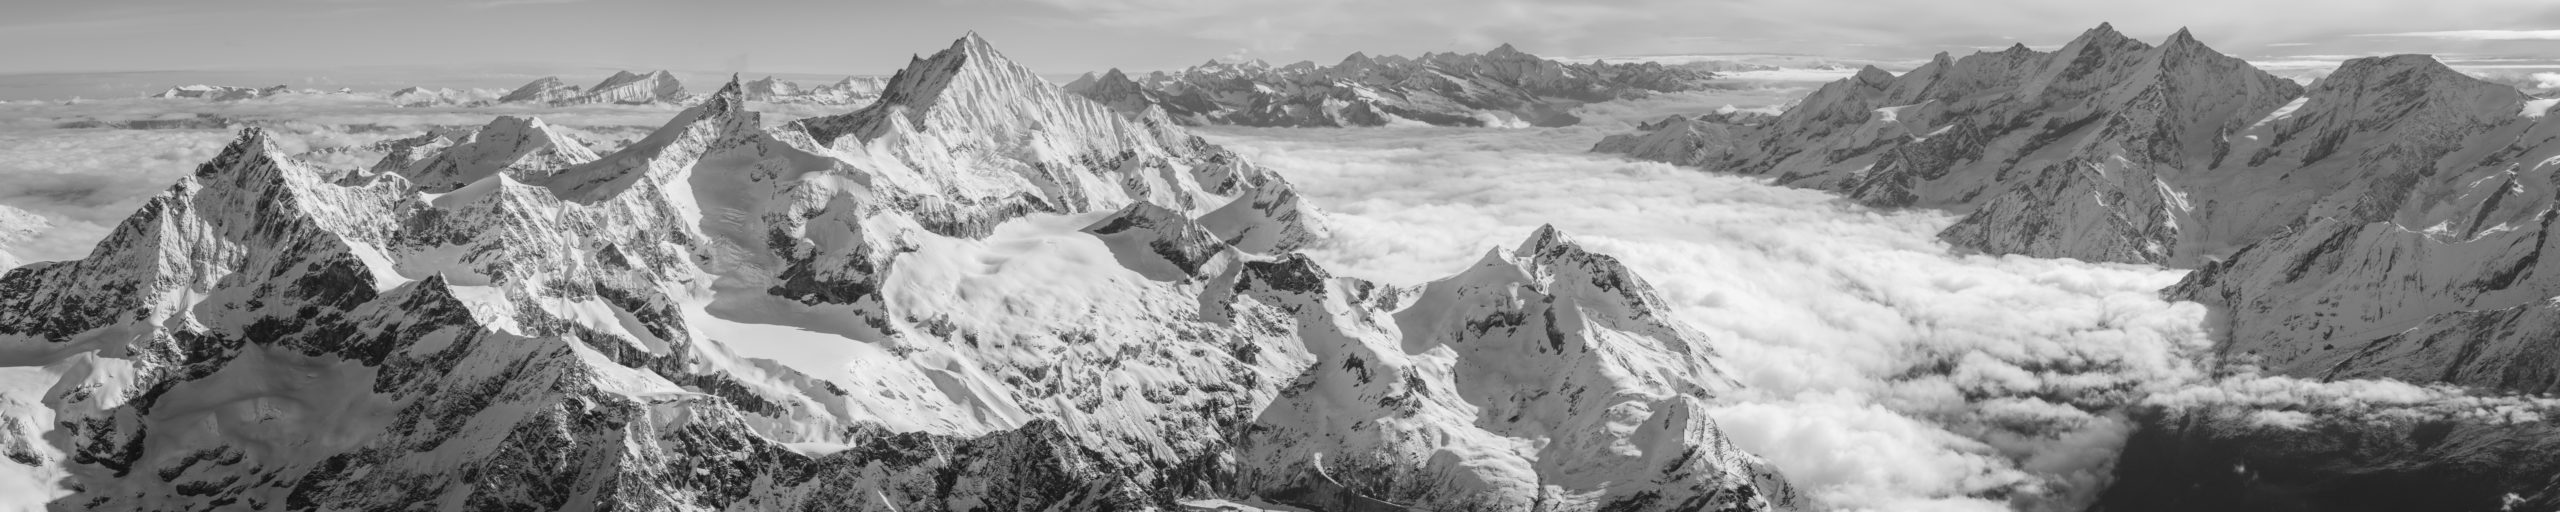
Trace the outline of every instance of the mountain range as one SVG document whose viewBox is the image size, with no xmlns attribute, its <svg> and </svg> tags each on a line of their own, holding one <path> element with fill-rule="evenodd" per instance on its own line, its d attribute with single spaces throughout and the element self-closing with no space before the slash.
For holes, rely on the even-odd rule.
<svg viewBox="0 0 2560 512">
<path fill-rule="evenodd" d="M 2559 103 L 2460 73 L 2425 55 L 2355 58 L 2306 88 L 2213 50 L 2182 29 L 2157 45 L 2136 41 L 2103 24 L 2050 53 L 2019 46 L 1957 58 L 1944 54 L 1901 76 L 1870 67 L 1818 90 L 1771 120 L 1675 119 L 1603 141 L 1594 150 L 1768 178 L 1784 185 L 1831 190 L 1867 205 L 1943 209 L 1962 217 L 1938 236 L 1954 246 L 1986 253 L 2164 265 L 2196 269 L 2164 295 L 2211 305 L 2223 340 L 2217 351 L 2222 366 L 2325 381 L 2374 378 L 2460 386 L 2489 393 L 2548 393 L 2560 389 L 2560 351 L 2547 343 L 2560 329 L 2560 260 L 2548 260 L 2560 162 Z M 2446 489 L 2502 489 L 2528 508 L 2551 508 L 2560 497 L 2530 458 L 2553 454 L 2530 434 L 2488 423 L 2373 421 L 2320 434 L 2276 435 L 2169 415 L 2151 418 L 2156 460 L 2127 467 L 2167 471 L 2238 464 L 2284 468 L 2264 477 L 2119 475 L 2118 509 L 2307 506 L 2311 509 L 2490 509 L 2500 506 L 2492 492 L 2450 493 Z"/>
<path fill-rule="evenodd" d="M 1441 280 L 1403 286 L 1338 276 L 1296 250 L 1327 239 L 1330 222 L 1279 173 L 1186 132 L 1160 107 L 1129 115 L 1047 83 L 972 34 L 886 79 L 875 102 L 850 112 L 767 126 L 735 79 L 634 144 L 600 155 L 534 118 L 500 118 L 476 130 L 405 138 L 376 166 L 340 170 L 293 158 L 256 127 L 132 213 L 83 260 L 29 263 L 0 276 L 0 479 L 43 483 L 51 494 L 7 496 L 10 505 L 70 510 L 1023 510 L 1175 508 L 1188 499 L 1231 498 L 1332 510 L 1760 510 L 1796 507 L 1802 499 L 1768 463 L 1731 445 L 1703 409 L 1734 386 L 1711 340 L 1677 320 L 1641 276 L 1548 227 Z M 518 92 L 539 101 L 663 101 L 681 92 L 670 76 L 625 74 L 569 97 L 538 83 Z"/>
<path fill-rule="evenodd" d="M 1133 115 L 1155 107 L 1180 124 L 1303 127 L 1384 126 L 1394 124 L 1424 124 L 1446 126 L 1564 126 L 1580 122 L 1570 111 L 1582 103 L 1639 97 L 1654 93 L 1708 89 L 1716 74 L 1701 69 L 1650 63 L 1563 63 L 1528 54 L 1506 44 L 1484 54 L 1428 53 L 1416 58 L 1354 54 L 1329 67 L 1306 61 L 1278 67 L 1258 60 L 1235 63 L 1213 61 L 1171 73 L 1157 72 L 1135 78 L 1117 69 L 1087 74 L 1065 86 L 1067 90 Z"/>
</svg>

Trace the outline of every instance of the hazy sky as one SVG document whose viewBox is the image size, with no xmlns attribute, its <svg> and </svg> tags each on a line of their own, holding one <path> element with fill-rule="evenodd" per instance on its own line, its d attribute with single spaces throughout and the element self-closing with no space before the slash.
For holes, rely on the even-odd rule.
<svg viewBox="0 0 2560 512">
<path fill-rule="evenodd" d="M 906 56 L 934 51 L 968 30 L 978 30 L 1014 58 L 1045 72 L 1067 73 L 1111 67 L 1154 69 L 1178 67 L 1225 55 L 1332 63 L 1348 52 L 1482 51 L 1504 41 L 1551 56 L 1777 52 L 1901 59 L 2011 44 L 2055 45 L 2104 20 L 2147 41 L 2188 25 L 2209 45 L 2243 56 L 2355 54 L 2405 52 L 2560 56 L 2560 1 L 2538 0 L 1677 0 L 1526 1 L 1522 0 L 765 0 L 0 0 L 0 73 L 198 69 L 308 69 L 368 65 L 444 67 L 519 64 L 836 74 L 886 73 L 904 65 Z"/>
</svg>

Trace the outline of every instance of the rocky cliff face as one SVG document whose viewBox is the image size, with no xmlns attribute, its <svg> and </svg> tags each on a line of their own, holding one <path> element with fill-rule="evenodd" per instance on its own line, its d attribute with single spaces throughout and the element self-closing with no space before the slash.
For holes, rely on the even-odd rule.
<svg viewBox="0 0 2560 512">
<path fill-rule="evenodd" d="M 2546 116 L 2553 103 L 2460 74 L 2423 55 L 2352 60 L 2307 92 L 2208 49 L 2182 31 L 2154 47 L 2100 27 L 2050 55 L 2019 49 L 1936 61 L 1897 78 L 1876 71 L 1826 86 L 1795 109 L 1762 126 L 1687 122 L 1604 143 L 1602 148 L 1677 163 L 1772 174 L 1782 183 L 1833 189 L 1873 205 L 1945 208 L 1967 215 L 1940 235 L 1950 243 L 1987 252 L 2202 267 L 2169 295 L 2222 307 L 2232 356 L 2284 373 L 2319 377 L 2385 377 L 2543 391 L 2541 363 L 2513 344 L 2532 336 L 2531 310 L 2558 290 L 2536 278 L 2545 214 L 2552 208 L 2547 160 L 2559 152 Z"/>
<path fill-rule="evenodd" d="M 1764 510 L 1796 504 L 1782 476 L 1726 442 L 1697 404 L 1730 388 L 1708 339 L 1672 321 L 1643 279 L 1550 228 L 1458 275 L 1413 289 L 1337 277 L 1290 249 L 1323 240 L 1323 218 L 1274 173 L 1182 131 L 1161 115 L 1129 117 L 1051 86 L 972 35 L 894 76 L 872 107 L 766 129 L 734 81 L 629 148 L 598 156 L 531 119 L 502 119 L 469 134 L 421 136 L 369 170 L 327 170 L 283 154 L 256 128 L 136 212 L 84 260 L 32 264 L 0 275 L 0 440 L 11 477 L 52 484 L 54 495 L 11 498 L 69 510 L 439 509 L 832 510 L 1172 508 L 1179 498 L 1252 496 L 1305 506 L 1510 510 Z"/>
<path fill-rule="evenodd" d="M 1304 127 L 1374 126 L 1416 123 L 1449 126 L 1564 126 L 1580 121 L 1566 112 L 1579 103 L 1636 97 L 1652 93 L 1705 89 L 1715 74 L 1706 71 L 1651 63 L 1619 64 L 1570 64 L 1544 59 L 1504 45 L 1484 54 L 1428 53 L 1416 59 L 1394 56 L 1375 58 L 1356 53 L 1329 67 L 1307 62 L 1276 67 L 1259 61 L 1239 63 L 1210 62 L 1178 72 L 1132 77 L 1117 70 L 1088 75 L 1068 85 L 1069 90 L 1133 115 L 1155 107 L 1186 125 L 1216 124 Z"/>
<path fill-rule="evenodd" d="M 2192 262 L 2211 249 L 2272 231 L 2273 225 L 2241 225 L 2200 235 L 2196 211 L 2223 204 L 2191 184 L 2218 179 L 2231 159 L 2231 140 L 2303 94 L 2300 87 L 2207 48 L 2183 30 L 2155 47 L 2100 26 L 2050 54 L 2019 47 L 1955 58 L 1943 54 L 1901 77 L 1873 68 L 1815 91 L 1796 107 L 1761 126 L 1685 127 L 1653 131 L 1654 144 L 1597 148 L 1650 159 L 1772 176 L 1782 184 L 1834 190 L 1875 206 L 1942 208 L 1970 214 L 1942 235 L 1956 245 L 1991 252 L 2110 261 L 2165 263 Z M 1687 147 L 1717 147 L 1710 158 L 1698 158 Z"/>
<path fill-rule="evenodd" d="M 2513 89 L 2465 77 L 2422 56 L 2353 60 L 2315 88 L 2302 108 L 2272 123 L 2270 142 L 2249 157 L 2263 168 L 2286 169 L 2292 180 L 2322 183 L 2321 194 L 2287 193 L 2311 211 L 2305 219 L 2196 271 L 2170 294 L 2229 309 L 2230 355 L 2283 372 L 2330 377 L 2386 377 L 2417 381 L 2441 381 L 2519 391 L 2551 392 L 2556 381 L 2550 351 L 2537 347 L 2538 331 L 2550 329 L 2546 302 L 2560 292 L 2543 260 L 2554 206 L 2550 177 L 2560 166 L 2560 123 L 2550 122 L 2551 101 L 2531 99 Z"/>
</svg>

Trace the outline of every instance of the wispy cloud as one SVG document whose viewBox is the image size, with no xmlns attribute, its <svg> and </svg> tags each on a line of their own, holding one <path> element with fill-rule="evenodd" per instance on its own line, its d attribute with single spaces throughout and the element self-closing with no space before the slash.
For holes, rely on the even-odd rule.
<svg viewBox="0 0 2560 512">
<path fill-rule="evenodd" d="M 2560 29 L 2553 30 L 2464 30 L 2411 32 L 2368 34 L 2359 34 L 2355 37 L 2384 37 L 2417 38 L 2468 41 L 2503 41 L 2548 40 L 2560 41 Z"/>
</svg>

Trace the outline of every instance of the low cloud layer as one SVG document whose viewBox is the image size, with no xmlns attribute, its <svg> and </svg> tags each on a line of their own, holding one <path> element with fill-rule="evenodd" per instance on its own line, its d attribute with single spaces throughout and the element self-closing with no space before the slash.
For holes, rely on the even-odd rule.
<svg viewBox="0 0 2560 512">
<path fill-rule="evenodd" d="M 2082 510 L 2109 483 L 2116 456 L 2135 429 L 2130 410 L 2158 408 L 2237 414 L 2270 428 L 2417 420 L 2510 421 L 2554 410 L 2547 401 L 2469 396 L 2457 389 L 2382 381 L 2315 382 L 2212 368 L 2205 307 L 2161 300 L 2157 293 L 2184 273 L 2155 267 L 1954 253 L 1932 236 L 1955 219 L 1942 212 L 1873 210 L 1819 192 L 1773 187 L 1759 180 L 1584 153 L 1605 130 L 1589 126 L 1538 130 L 1407 128 L 1345 130 L 1215 129 L 1212 137 L 1289 176 L 1336 219 L 1337 237 L 1314 254 L 1346 274 L 1406 285 L 1455 272 L 1488 248 L 1513 244 L 1538 225 L 1553 223 L 1598 250 L 1619 257 L 1655 286 L 1685 320 L 1704 329 L 1746 389 L 1720 399 L 1713 415 L 1737 444 L 1771 460 L 1823 508 L 1842 510 Z M 1719 104 L 1708 98 L 1659 98 L 1665 103 L 1584 110 L 1595 126 L 1615 126 L 1662 112 L 1703 110 Z"/>
</svg>

